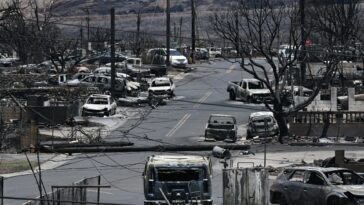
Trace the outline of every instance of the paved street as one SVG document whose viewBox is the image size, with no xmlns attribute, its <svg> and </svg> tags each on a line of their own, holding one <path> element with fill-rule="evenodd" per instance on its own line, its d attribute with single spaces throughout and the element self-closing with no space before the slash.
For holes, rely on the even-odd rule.
<svg viewBox="0 0 364 205">
<path fill-rule="evenodd" d="M 229 80 L 237 81 L 248 76 L 238 68 L 238 64 L 233 64 L 223 61 L 218 61 L 211 64 L 200 64 L 193 72 L 179 75 L 175 80 L 177 86 L 175 99 L 171 100 L 164 106 L 160 106 L 155 109 L 147 107 L 140 113 L 140 117 L 128 120 L 125 124 L 112 132 L 106 139 L 110 141 L 127 140 L 134 142 L 136 146 L 159 144 L 170 144 L 177 145 L 202 143 L 200 144 L 213 143 L 203 141 L 204 128 L 210 114 L 214 113 L 235 115 L 240 125 L 246 124 L 249 113 L 264 109 L 262 105 L 249 105 L 242 102 L 229 101 L 226 87 Z M 144 199 L 142 181 L 142 173 L 147 157 L 156 153 L 107 153 L 102 152 L 94 154 L 79 154 L 73 159 L 54 169 L 43 172 L 43 181 L 49 192 L 52 185 L 68 185 L 85 177 L 101 175 L 103 184 L 111 185 L 111 189 L 102 189 L 101 202 L 132 204 L 142 204 Z M 32 175 L 26 175 L 5 179 L 5 196 L 37 197 L 38 193 L 35 181 Z M 214 166 L 213 179 L 213 199 L 216 204 L 222 204 L 222 183 L 221 170 L 222 166 L 217 159 L 213 159 Z M 331 148 L 292 148 L 280 145 L 270 145 L 267 149 L 271 152 L 285 151 L 289 150 L 300 151 L 323 149 L 333 150 Z M 252 152 L 263 152 L 261 145 L 253 145 Z M 6 205 L 20 204 L 19 201 L 5 200 Z M 210 155 L 210 152 L 201 152 L 197 153 L 182 153 L 185 154 L 193 154 Z M 245 134 L 240 131 L 240 135 Z"/>
</svg>

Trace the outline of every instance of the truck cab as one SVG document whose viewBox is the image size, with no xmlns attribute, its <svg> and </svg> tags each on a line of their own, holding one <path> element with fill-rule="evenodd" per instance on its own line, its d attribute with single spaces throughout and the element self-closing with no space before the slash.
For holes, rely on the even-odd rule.
<svg viewBox="0 0 364 205">
<path fill-rule="evenodd" d="M 163 155 L 154 155 L 149 157 L 144 169 L 143 176 L 144 193 L 145 197 L 144 205 L 161 204 L 193 204 L 212 205 L 211 192 L 211 187 L 212 167 L 210 159 L 208 157 L 198 156 Z"/>
</svg>

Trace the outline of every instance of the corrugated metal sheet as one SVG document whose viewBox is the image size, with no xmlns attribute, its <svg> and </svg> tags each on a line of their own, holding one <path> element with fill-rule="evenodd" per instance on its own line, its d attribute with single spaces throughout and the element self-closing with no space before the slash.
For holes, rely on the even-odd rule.
<svg viewBox="0 0 364 205">
<path fill-rule="evenodd" d="M 269 175 L 267 170 L 263 169 L 257 169 L 252 168 L 248 169 L 223 169 L 223 205 L 262 205 L 269 204 Z"/>
</svg>

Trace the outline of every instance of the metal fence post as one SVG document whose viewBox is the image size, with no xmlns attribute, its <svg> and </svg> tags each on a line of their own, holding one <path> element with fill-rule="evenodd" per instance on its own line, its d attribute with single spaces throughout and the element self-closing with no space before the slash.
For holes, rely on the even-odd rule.
<svg viewBox="0 0 364 205">
<path fill-rule="evenodd" d="M 97 202 L 99 205 L 100 201 L 100 188 L 101 187 L 97 188 Z M 99 174 L 98 179 L 98 184 L 96 185 L 100 186 L 101 182 L 101 177 Z"/>
<path fill-rule="evenodd" d="M 0 197 L 1 197 L 0 201 L 0 205 L 3 205 L 3 192 L 4 182 L 4 178 L 2 177 L 0 177 Z"/>
</svg>

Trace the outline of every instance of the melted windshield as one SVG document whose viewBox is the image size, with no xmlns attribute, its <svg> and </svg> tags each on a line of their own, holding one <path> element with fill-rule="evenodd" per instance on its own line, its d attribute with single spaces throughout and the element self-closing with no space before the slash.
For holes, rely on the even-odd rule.
<svg viewBox="0 0 364 205">
<path fill-rule="evenodd" d="M 262 82 L 249 82 L 249 89 L 264 89 L 264 86 Z"/>
<path fill-rule="evenodd" d="M 156 81 L 153 81 L 152 83 L 152 87 L 159 87 L 170 86 L 170 81 L 168 80 L 160 80 Z"/>
<path fill-rule="evenodd" d="M 105 98 L 100 98 L 90 97 L 87 102 L 87 104 L 108 104 L 108 100 Z"/>
<path fill-rule="evenodd" d="M 156 172 L 157 178 L 160 181 L 200 181 L 204 179 L 205 177 L 205 173 L 203 169 L 197 168 L 186 169 L 184 168 L 179 169 L 173 168 L 174 169 L 164 168 L 157 168 Z"/>
</svg>

